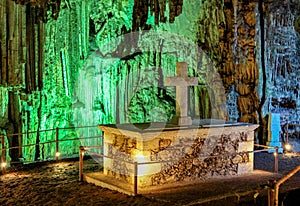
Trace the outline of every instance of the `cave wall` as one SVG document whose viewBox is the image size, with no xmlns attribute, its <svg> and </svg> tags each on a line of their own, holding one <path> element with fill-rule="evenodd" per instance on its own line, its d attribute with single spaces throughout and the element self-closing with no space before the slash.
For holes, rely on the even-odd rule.
<svg viewBox="0 0 300 206">
<path fill-rule="evenodd" d="M 6 147 L 20 146 L 24 145 L 41 143 L 55 139 L 55 129 L 57 127 L 65 127 L 71 125 L 66 120 L 69 116 L 70 108 L 66 94 L 61 92 L 62 88 L 67 85 L 63 83 L 62 73 L 63 69 L 60 61 L 52 61 L 48 54 L 52 51 L 50 44 L 55 51 L 61 45 L 53 46 L 56 42 L 48 43 L 54 39 L 48 38 L 53 34 L 59 36 L 48 28 L 48 20 L 57 20 L 58 14 L 60 7 L 60 1 L 39 1 L 35 2 L 27 1 L 17 1 L 5 0 L 0 3 L 1 29 L 0 33 L 1 39 L 1 80 L 0 84 L 1 96 L 1 120 L 0 124 L 1 134 L 20 134 L 18 135 L 11 135 L 6 137 Z M 15 149 L 10 150 L 7 154 L 9 158 L 14 162 L 21 161 L 28 161 L 51 158 L 55 153 L 55 149 L 54 144 L 45 144 L 41 146 L 30 146 L 19 150 Z M 69 143 L 61 145 L 61 149 L 69 148 L 64 152 L 72 154 L 77 152 L 78 141 L 77 144 Z M 74 137 L 74 131 L 60 131 L 60 138 Z M 30 134 L 19 135 L 23 132 L 45 130 L 50 128 L 54 130 L 42 133 L 36 132 Z M 56 59 L 62 59 L 59 49 L 56 54 Z M 65 31 L 65 38 L 69 38 Z M 46 67 L 50 63 L 52 67 Z"/>
<path fill-rule="evenodd" d="M 216 118 L 255 123 L 262 122 L 264 116 L 271 112 L 281 112 L 287 122 L 297 122 L 299 113 L 298 52 L 299 37 L 294 27 L 299 12 L 292 1 L 263 3 L 260 9 L 258 2 L 238 0 L 211 0 L 191 1 L 173 0 L 163 1 L 153 0 L 145 2 L 136 0 L 118 1 L 90 0 L 48 1 L 6 0 L 0 4 L 1 71 L 0 87 L 1 107 L 0 129 L 2 134 L 41 130 L 50 128 L 113 123 L 162 121 L 170 120 L 175 111 L 174 87 L 164 87 L 164 77 L 175 75 L 175 65 L 177 61 L 186 61 L 189 65 L 189 75 L 198 77 L 200 85 L 190 89 L 189 114 L 195 118 Z M 14 158 L 36 159 L 51 156 L 53 148 L 49 144 L 45 149 L 30 147 L 20 151 L 15 151 Z M 48 134 L 20 136 L 12 140 L 7 137 L 6 145 L 18 145 L 42 142 L 55 138 L 55 131 Z M 61 138 L 75 137 L 79 131 L 65 130 L 60 132 Z M 70 154 L 75 152 L 80 141 L 73 145 L 64 144 Z M 263 22 L 266 41 L 261 39 L 261 22 Z M 265 95 L 266 101 L 259 100 Z M 261 51 L 263 41 L 265 50 Z M 265 67 L 260 63 L 265 61 Z M 85 134 L 85 130 L 78 133 Z"/>
<path fill-rule="evenodd" d="M 28 5 L 18 5 L 11 1 L 2 1 L 0 8 L 1 24 L 0 28 L 1 44 L 1 62 L 0 79 L 1 101 L 1 107 L 2 113 L 0 125 L 1 133 L 15 134 L 23 131 L 23 123 L 28 122 L 30 118 L 25 111 L 26 109 L 25 105 L 23 105 L 31 96 L 35 96 L 36 92 L 42 90 L 43 46 L 43 37 L 38 42 L 36 38 L 44 36 L 44 23 L 40 21 L 38 16 L 39 10 Z M 21 135 L 18 135 L 7 138 L 7 145 L 21 146 L 23 142 Z M 22 150 L 13 149 L 8 152 L 13 161 L 17 161 L 22 155 Z M 35 114 L 34 119 L 40 118 L 40 116 Z"/>
<path fill-rule="evenodd" d="M 265 5 L 265 22 L 266 48 L 265 52 L 266 72 L 266 91 L 267 97 L 264 109 L 265 113 L 281 113 L 281 124 L 290 123 L 299 123 L 300 105 L 299 91 L 300 85 L 300 72 L 299 68 L 300 64 L 299 47 L 300 42 L 299 35 L 296 24 L 299 17 L 299 1 L 289 0 L 291 1 L 275 2 L 274 3 Z"/>
</svg>

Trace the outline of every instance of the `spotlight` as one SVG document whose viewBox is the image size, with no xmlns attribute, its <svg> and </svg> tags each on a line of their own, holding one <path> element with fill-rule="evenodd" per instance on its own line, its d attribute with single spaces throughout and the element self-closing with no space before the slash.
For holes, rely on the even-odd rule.
<svg viewBox="0 0 300 206">
<path fill-rule="evenodd" d="M 2 162 L 1 165 L 2 168 L 4 168 L 8 165 L 7 164 L 6 162 Z"/>
<path fill-rule="evenodd" d="M 56 155 L 54 156 L 58 157 L 62 154 L 60 152 L 56 152 Z"/>
<path fill-rule="evenodd" d="M 275 152 L 273 153 L 274 157 L 277 157 L 279 155 Z"/>
<path fill-rule="evenodd" d="M 284 147 L 285 147 L 285 150 L 290 151 L 292 150 L 292 145 L 288 143 L 286 143 Z"/>
</svg>

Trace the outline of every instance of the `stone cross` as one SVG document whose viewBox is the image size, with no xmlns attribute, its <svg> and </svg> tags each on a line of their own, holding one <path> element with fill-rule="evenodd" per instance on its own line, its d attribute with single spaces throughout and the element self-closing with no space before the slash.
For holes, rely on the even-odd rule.
<svg viewBox="0 0 300 206">
<path fill-rule="evenodd" d="M 188 115 L 188 87 L 190 86 L 194 86 L 198 85 L 198 80 L 196 77 L 190 78 L 188 76 L 188 64 L 185 62 L 177 62 L 176 65 L 176 77 L 167 77 L 165 80 L 165 85 L 168 86 L 175 86 L 176 88 L 176 116 L 172 118 L 172 123 L 179 125 L 191 125 L 192 123 L 192 119 Z"/>
</svg>

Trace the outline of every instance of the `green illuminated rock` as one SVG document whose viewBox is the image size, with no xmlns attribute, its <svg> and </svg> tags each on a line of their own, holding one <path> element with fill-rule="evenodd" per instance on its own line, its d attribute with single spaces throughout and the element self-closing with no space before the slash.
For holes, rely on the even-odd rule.
<svg viewBox="0 0 300 206">
<path fill-rule="evenodd" d="M 198 118 L 223 118 L 254 123 L 258 123 L 258 115 L 267 114 L 270 110 L 283 111 L 289 114 L 287 120 L 296 121 L 299 114 L 299 86 L 297 65 L 299 61 L 296 46 L 299 39 L 292 27 L 298 14 L 295 9 L 286 16 L 280 16 L 278 20 L 272 20 L 272 7 L 282 9 L 279 2 L 270 3 L 267 8 L 267 30 L 272 31 L 279 26 L 276 36 L 271 32 L 267 33 L 266 50 L 264 54 L 260 54 L 259 20 L 256 2 L 251 2 L 210 0 L 198 1 L 181 0 L 153 1 L 115 0 L 79 0 L 49 1 L 4 0 L 0 7 L 0 41 L 1 45 L 0 96 L 0 134 L 15 133 L 69 127 L 113 123 L 163 121 L 169 121 L 175 113 L 175 88 L 164 86 L 164 78 L 175 75 L 176 62 L 185 60 L 189 65 L 189 76 L 196 76 L 201 85 L 190 89 L 189 115 Z M 55 153 L 54 144 L 43 144 L 39 146 L 32 146 L 19 150 L 12 150 L 6 154 L 16 161 L 20 158 L 28 160 L 53 158 Z M 6 140 L 5 145 L 12 147 L 55 140 L 55 130 L 47 132 L 16 136 Z M 97 131 L 69 130 L 59 130 L 59 139 L 69 139 L 84 135 L 97 135 Z M 75 154 L 81 142 L 64 141 L 59 147 L 66 154 Z M 236 112 L 226 112 L 226 105 L 229 92 L 234 92 L 230 100 L 235 106 Z M 282 38 L 290 52 L 285 54 L 280 48 L 268 46 L 280 41 Z M 267 56 L 266 60 L 268 67 L 263 70 L 260 62 L 263 55 Z M 264 105 L 259 105 L 263 94 L 269 97 Z M 267 85 L 263 85 L 262 72 L 267 74 Z M 82 144 L 94 144 L 91 140 Z M 277 22 L 288 22 L 282 26 Z M 277 60 L 281 62 L 280 66 L 276 64 Z M 274 51 L 278 57 L 273 57 Z M 285 103 L 279 104 L 282 99 Z"/>
</svg>

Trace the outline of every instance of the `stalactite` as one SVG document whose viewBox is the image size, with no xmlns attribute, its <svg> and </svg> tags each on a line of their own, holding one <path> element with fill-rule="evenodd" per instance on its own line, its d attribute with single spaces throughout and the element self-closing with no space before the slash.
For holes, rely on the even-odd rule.
<svg viewBox="0 0 300 206">
<path fill-rule="evenodd" d="M 36 144 L 35 149 L 35 153 L 34 160 L 37 161 L 39 160 L 41 156 L 40 149 L 41 149 L 40 144 L 41 140 L 40 133 L 42 121 L 38 121 L 37 124 L 37 128 L 36 132 L 37 130 L 35 141 L 36 139 L 35 144 Z M 40 95 L 39 96 L 39 101 L 40 99 L 38 108 L 37 117 L 39 119 L 41 119 L 42 113 L 42 99 Z"/>
<path fill-rule="evenodd" d="M 7 123 L 6 130 L 8 134 L 15 134 L 22 130 L 21 118 L 19 106 L 18 100 L 19 102 L 18 96 L 12 92 L 8 92 L 8 118 L 9 122 Z M 18 135 L 13 135 L 15 136 L 9 136 L 8 138 L 9 146 L 11 147 L 15 147 L 22 146 L 22 136 Z M 11 158 L 13 162 L 18 162 L 20 157 L 22 157 L 22 149 L 21 147 L 19 148 L 15 148 L 10 150 L 9 153 Z"/>
<path fill-rule="evenodd" d="M 281 113 L 282 125 L 286 122 L 300 122 L 298 117 L 299 113 L 294 107 L 294 101 L 298 106 L 300 103 L 294 93 L 295 88 L 299 90 L 300 86 L 296 77 L 300 62 L 298 45 L 300 41 L 295 29 L 294 26 L 296 20 L 299 15 L 299 3 L 292 0 L 281 2 L 280 1 L 267 4 L 265 4 L 266 34 L 266 45 L 268 45 L 265 50 L 266 58 L 265 60 L 267 69 L 266 72 L 267 80 L 266 91 L 269 95 L 266 99 L 266 105 L 263 109 L 264 113 L 275 112 Z M 289 100 L 288 103 L 284 100 Z M 282 102 L 286 102 L 283 105 Z"/>
<path fill-rule="evenodd" d="M 66 96 L 69 96 L 69 85 L 68 81 L 67 66 L 66 57 L 64 49 L 63 48 L 60 52 L 61 61 L 62 69 L 62 74 L 63 86 L 65 90 Z"/>
<path fill-rule="evenodd" d="M 13 1 L 6 0 L 0 5 L 1 24 L 0 33 L 2 34 L 0 39 L 1 49 L 1 54 L 0 85 L 9 86 L 13 87 L 16 86 L 23 86 L 23 79 L 21 67 L 23 58 L 24 57 L 19 55 L 22 50 L 22 39 L 21 37 L 22 27 L 18 26 L 12 26 L 15 25 L 21 25 L 23 21 L 23 16 L 18 14 L 23 12 L 21 6 L 15 6 Z"/>
<path fill-rule="evenodd" d="M 208 71 L 212 73 L 214 77 L 220 76 L 223 81 L 219 84 L 223 84 L 225 91 L 231 88 L 232 80 L 233 68 L 229 67 L 233 55 L 231 46 L 232 44 L 232 28 L 228 25 L 233 25 L 232 21 L 233 10 L 231 5 L 220 3 L 221 2 L 216 0 L 214 1 L 203 1 L 201 5 L 198 20 L 198 26 L 197 30 L 198 34 L 197 39 L 199 46 L 208 57 L 212 63 L 213 68 L 210 65 Z M 228 118 L 225 109 L 220 109 L 224 103 L 223 95 L 218 94 L 215 94 L 212 88 L 199 87 L 197 92 L 201 92 L 197 96 L 197 98 L 201 98 L 198 105 L 199 110 L 202 114 L 199 118 L 212 118 L 212 114 L 216 118 Z M 219 97 L 214 101 L 209 100 L 210 95 L 215 97 L 216 95 Z M 203 62 L 208 61 L 204 57 L 202 61 Z M 197 66 L 201 68 L 202 64 Z M 227 67 L 229 71 L 225 71 Z"/>
<path fill-rule="evenodd" d="M 35 51 L 36 45 L 36 35 L 35 22 L 34 22 L 36 18 L 34 8 L 30 6 L 32 5 L 27 5 L 26 10 L 27 8 L 26 15 L 26 24 L 28 29 L 26 29 L 27 45 L 27 66 L 25 72 L 26 89 L 29 91 L 34 91 L 36 88 L 36 55 Z"/>
<path fill-rule="evenodd" d="M 37 90 L 40 90 L 40 92 L 43 88 L 44 63 L 44 39 L 45 41 L 44 32 L 44 28 L 45 24 L 40 21 L 36 23 L 38 24 L 37 26 L 38 36 L 37 40 L 38 44 L 37 55 L 38 60 L 37 63 L 37 68 L 38 72 L 37 79 Z"/>
<path fill-rule="evenodd" d="M 49 18 L 47 12 L 49 9 L 52 13 L 51 16 L 53 19 L 57 19 L 59 14 L 60 8 L 61 0 L 21 0 L 11 0 L 13 1 L 17 4 L 25 5 L 29 5 L 35 7 L 37 10 L 37 17 L 44 22 L 46 22 Z"/>
<path fill-rule="evenodd" d="M 132 19 L 133 20 L 132 25 L 132 30 L 135 31 L 141 30 L 145 29 L 146 30 L 150 28 L 150 25 L 147 25 L 148 15 L 149 17 L 149 10 L 151 13 L 152 16 L 153 14 L 155 21 L 154 20 L 155 25 L 158 25 L 160 21 L 161 22 L 166 22 L 167 20 L 168 19 L 171 24 L 175 21 L 175 17 L 181 14 L 182 12 L 183 0 L 152 0 L 148 2 L 138 0 L 134 0 L 134 5 Z M 169 16 L 167 17 L 165 15 L 166 8 L 167 4 L 169 6 L 168 11 L 169 9 Z"/>
<path fill-rule="evenodd" d="M 1 61 L 0 74 L 0 84 L 3 85 L 7 85 L 7 69 L 6 71 L 7 65 L 7 42 L 7 30 L 6 32 L 7 24 L 7 13 L 9 12 L 7 8 L 7 1 L 5 1 L 1 4 L 0 5 L 0 14 L 1 16 L 0 21 L 0 25 L 3 25 L 0 27 L 0 31 L 2 35 L 0 36 L 1 52 L 1 58 L 0 63 Z M 3 49 L 4 48 L 6 49 Z"/>
<path fill-rule="evenodd" d="M 256 89 L 258 85 L 258 70 L 256 65 L 255 52 L 254 48 L 255 48 L 254 38 L 256 21 L 255 14 L 255 8 L 258 4 L 254 2 L 247 2 L 236 0 L 234 6 L 235 31 L 234 34 L 234 51 L 233 55 L 235 71 L 233 72 L 234 84 L 238 93 L 237 100 L 239 108 L 239 121 L 246 122 L 254 123 L 258 123 L 257 111 L 257 107 L 248 105 L 256 105 L 259 103 L 259 99 L 258 95 L 252 96 L 251 95 L 256 92 Z"/>
</svg>

